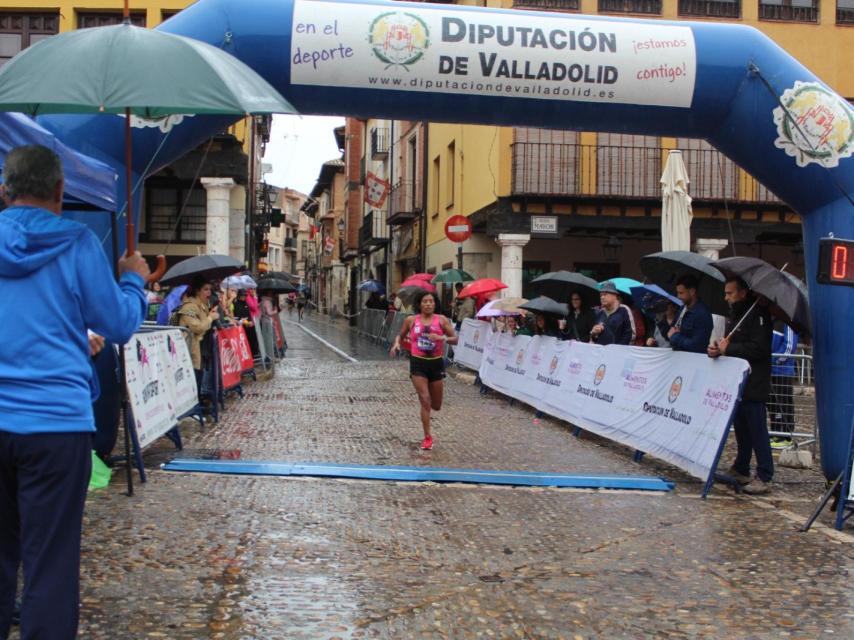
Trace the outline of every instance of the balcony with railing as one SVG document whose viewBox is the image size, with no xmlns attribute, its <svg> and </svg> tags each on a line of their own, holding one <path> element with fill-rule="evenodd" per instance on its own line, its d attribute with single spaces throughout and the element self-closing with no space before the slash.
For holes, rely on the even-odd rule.
<svg viewBox="0 0 854 640">
<path fill-rule="evenodd" d="M 373 127 L 370 132 L 371 146 L 371 158 L 374 160 L 383 160 L 388 157 L 390 140 L 389 129 L 384 127 Z"/>
<path fill-rule="evenodd" d="M 389 241 L 389 235 L 385 212 L 381 210 L 372 210 L 363 219 L 359 232 L 359 244 L 360 250 L 364 253 L 368 253 L 388 243 Z"/>
<path fill-rule="evenodd" d="M 679 0 L 678 12 L 680 16 L 690 16 L 724 18 L 740 18 L 740 0 Z"/>
<path fill-rule="evenodd" d="M 617 146 L 523 142 L 512 144 L 512 195 L 562 197 L 661 200 L 660 180 L 666 153 L 657 147 L 623 147 Z M 695 201 L 712 201 L 774 203 L 780 202 L 770 191 L 757 184 L 750 194 L 743 196 L 739 193 L 739 167 L 716 149 L 689 149 L 681 151 L 690 181 L 689 193 Z"/>
<path fill-rule="evenodd" d="M 599 12 L 627 13 L 660 15 L 662 11 L 662 0 L 598 0 L 598 6 Z"/>
<path fill-rule="evenodd" d="M 413 220 L 420 215 L 422 208 L 421 204 L 422 196 L 422 192 L 421 185 L 416 181 L 400 180 L 393 187 L 390 194 L 390 208 L 388 220 L 388 225 L 393 226 L 404 224 Z"/>
<path fill-rule="evenodd" d="M 817 23 L 819 16 L 818 0 L 760 0 L 759 5 L 759 18 L 763 20 L 767 20 L 791 22 L 808 22 Z"/>
<path fill-rule="evenodd" d="M 297 239 L 292 237 L 286 237 L 283 242 L 284 251 L 289 252 L 297 252 Z"/>
<path fill-rule="evenodd" d="M 514 0 L 513 5 L 516 8 L 538 9 L 566 11 L 580 11 L 580 0 Z"/>
</svg>

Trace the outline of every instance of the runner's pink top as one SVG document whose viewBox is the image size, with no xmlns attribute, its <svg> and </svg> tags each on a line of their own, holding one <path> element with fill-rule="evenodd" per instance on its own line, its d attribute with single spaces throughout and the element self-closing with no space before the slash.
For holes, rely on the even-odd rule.
<svg viewBox="0 0 854 640">
<path fill-rule="evenodd" d="M 426 328 L 421 321 L 421 314 L 417 315 L 410 330 L 411 352 L 412 356 L 423 358 L 433 358 L 442 357 L 444 349 L 443 343 L 439 341 L 433 341 L 427 335 L 432 334 L 445 335 L 438 316 L 434 314 L 430 326 Z"/>
</svg>

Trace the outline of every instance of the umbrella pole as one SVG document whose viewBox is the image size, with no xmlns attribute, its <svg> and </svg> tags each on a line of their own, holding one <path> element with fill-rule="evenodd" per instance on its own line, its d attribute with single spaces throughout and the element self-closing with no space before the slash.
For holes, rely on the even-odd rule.
<svg viewBox="0 0 854 640">
<path fill-rule="evenodd" d="M 734 334 L 756 306 L 758 302 L 758 298 L 742 317 L 736 325 L 725 338 L 728 339 Z M 780 271 L 784 273 L 788 265 L 786 262 L 780 270 Z"/>
<path fill-rule="evenodd" d="M 135 250 L 135 229 L 133 217 L 133 212 L 132 199 L 133 195 L 132 168 L 132 152 L 131 113 L 130 108 L 125 108 L 125 158 L 127 199 L 126 208 L 127 221 L 126 226 L 126 255 L 131 256 Z"/>
</svg>

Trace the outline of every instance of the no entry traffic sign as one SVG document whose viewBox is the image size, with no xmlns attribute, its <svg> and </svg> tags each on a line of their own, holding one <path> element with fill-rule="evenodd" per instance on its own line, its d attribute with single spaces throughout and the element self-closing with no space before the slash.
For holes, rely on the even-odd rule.
<svg viewBox="0 0 854 640">
<path fill-rule="evenodd" d="M 467 217 L 459 215 L 454 215 L 448 219 L 445 225 L 445 235 L 451 242 L 461 243 L 470 238 L 473 230 L 472 225 Z"/>
</svg>

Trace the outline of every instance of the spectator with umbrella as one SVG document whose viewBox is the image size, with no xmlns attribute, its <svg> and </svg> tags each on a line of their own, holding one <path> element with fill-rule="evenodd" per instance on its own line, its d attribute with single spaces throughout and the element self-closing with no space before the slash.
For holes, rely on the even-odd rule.
<svg viewBox="0 0 854 640">
<path fill-rule="evenodd" d="M 749 494 L 770 494 L 774 470 L 770 439 L 768 431 L 766 405 L 769 399 L 771 382 L 771 351 L 772 325 L 770 316 L 765 306 L 758 306 L 758 299 L 741 277 L 729 274 L 725 282 L 725 299 L 732 309 L 727 324 L 727 336 L 709 346 L 707 352 L 712 359 L 723 355 L 746 359 L 750 365 L 750 371 L 733 422 L 737 445 L 737 455 L 728 473 Z M 756 478 L 750 476 L 751 458 L 756 455 Z"/>
<path fill-rule="evenodd" d="M 633 325 L 628 308 L 620 303 L 619 292 L 613 281 L 605 281 L 600 287 L 600 309 L 597 315 L 596 323 L 591 330 L 591 341 L 602 345 L 615 344 L 630 345 L 634 336 Z"/>
<path fill-rule="evenodd" d="M 667 333 L 667 337 L 674 351 L 683 351 L 697 353 L 706 353 L 713 327 L 713 323 L 711 311 L 698 296 L 698 278 L 692 274 L 684 274 L 677 280 L 676 287 L 677 296 L 684 305 L 680 314 Z"/>
<path fill-rule="evenodd" d="M 206 367 L 202 352 L 202 341 L 209 332 L 214 321 L 218 320 L 220 316 L 217 310 L 209 308 L 213 289 L 212 283 L 199 275 L 188 287 L 182 303 L 177 312 L 178 325 L 187 328 L 190 333 L 188 340 L 188 345 L 194 370 L 200 399 L 202 395 L 203 372 Z"/>
<path fill-rule="evenodd" d="M 569 296 L 569 307 L 570 311 L 562 323 L 559 323 L 560 335 L 559 337 L 564 340 L 575 340 L 585 342 L 589 342 L 592 329 L 596 322 L 596 312 L 586 304 L 583 292 L 580 290 L 573 290 Z"/>
<path fill-rule="evenodd" d="M 560 337 L 560 332 L 558 326 L 558 318 L 562 318 L 568 315 L 568 308 L 566 304 L 559 303 L 546 296 L 539 296 L 539 297 L 519 305 L 519 308 L 533 312 L 534 316 L 533 331 L 533 335 L 541 335 L 555 338 Z"/>
</svg>

